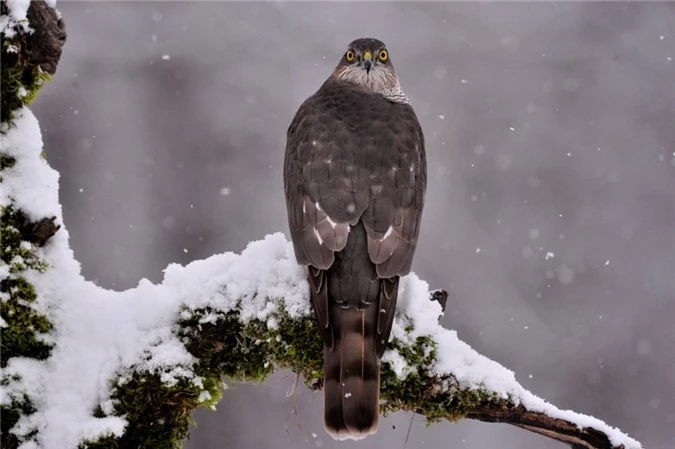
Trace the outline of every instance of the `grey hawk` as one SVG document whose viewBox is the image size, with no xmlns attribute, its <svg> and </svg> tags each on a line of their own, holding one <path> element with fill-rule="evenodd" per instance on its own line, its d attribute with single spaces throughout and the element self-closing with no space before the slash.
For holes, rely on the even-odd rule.
<svg viewBox="0 0 675 449">
<path fill-rule="evenodd" d="M 426 186 L 426 161 L 423 133 L 415 113 L 401 87 L 385 44 L 377 39 L 363 38 L 351 42 L 337 66 L 321 87 L 300 106 L 288 130 L 284 167 L 284 183 L 290 231 L 298 264 L 307 266 L 312 301 L 316 318 L 323 332 L 324 350 L 324 421 L 327 432 L 336 439 L 359 439 L 376 432 L 379 414 L 379 395 L 380 361 L 390 334 L 395 312 L 400 276 L 409 273 L 417 242 Z"/>
</svg>

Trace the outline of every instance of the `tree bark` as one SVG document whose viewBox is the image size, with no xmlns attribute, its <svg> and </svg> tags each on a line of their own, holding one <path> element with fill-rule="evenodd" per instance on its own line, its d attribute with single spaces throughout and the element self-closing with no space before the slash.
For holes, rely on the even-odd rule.
<svg viewBox="0 0 675 449">
<path fill-rule="evenodd" d="M 581 429 L 574 424 L 564 420 L 551 417 L 539 412 L 530 411 L 521 405 L 513 406 L 507 403 L 485 404 L 478 408 L 470 410 L 466 413 L 467 418 L 486 422 L 510 424 L 567 444 L 574 449 L 625 449 L 624 445 L 614 446 L 606 434 L 591 428 Z"/>
</svg>

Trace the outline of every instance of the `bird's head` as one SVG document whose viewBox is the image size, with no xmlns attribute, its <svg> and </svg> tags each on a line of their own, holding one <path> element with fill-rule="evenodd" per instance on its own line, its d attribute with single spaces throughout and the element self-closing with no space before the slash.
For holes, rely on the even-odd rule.
<svg viewBox="0 0 675 449">
<path fill-rule="evenodd" d="M 399 80 L 391 61 L 388 49 L 382 41 L 372 38 L 360 38 L 350 43 L 333 73 L 338 80 L 349 82 L 383 95 L 391 101 L 407 103 L 408 101 L 400 86 Z"/>
</svg>

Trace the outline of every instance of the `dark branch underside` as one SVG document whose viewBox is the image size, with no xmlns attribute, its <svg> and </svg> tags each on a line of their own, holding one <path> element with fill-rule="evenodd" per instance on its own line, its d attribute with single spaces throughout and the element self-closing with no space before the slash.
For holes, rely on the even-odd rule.
<svg viewBox="0 0 675 449">
<path fill-rule="evenodd" d="M 565 420 L 550 417 L 542 413 L 527 410 L 522 405 L 514 406 L 507 403 L 497 403 L 484 404 L 478 408 L 470 410 L 466 413 L 467 418 L 486 422 L 510 424 L 567 444 L 574 449 L 624 449 L 624 445 L 616 446 L 612 445 L 607 435 L 592 428 L 580 429 L 577 425 Z"/>
</svg>

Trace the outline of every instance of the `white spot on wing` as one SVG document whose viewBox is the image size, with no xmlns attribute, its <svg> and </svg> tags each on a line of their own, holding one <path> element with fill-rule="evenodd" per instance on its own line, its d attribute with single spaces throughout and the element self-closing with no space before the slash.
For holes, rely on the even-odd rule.
<svg viewBox="0 0 675 449">
<path fill-rule="evenodd" d="M 383 239 L 385 239 L 389 237 L 392 233 L 393 231 L 393 227 L 391 226 L 389 226 L 385 234 L 384 233 Z"/>
<path fill-rule="evenodd" d="M 319 203 L 320 202 L 315 202 L 315 206 L 317 210 L 317 211 L 322 212 L 322 209 Z"/>
<path fill-rule="evenodd" d="M 320 245 L 323 245 L 323 240 L 320 234 L 319 233 L 317 228 L 313 228 L 313 230 L 314 234 L 318 241 Z"/>
<path fill-rule="evenodd" d="M 338 225 L 339 224 L 335 222 L 328 216 L 326 216 L 326 219 L 333 229 L 335 229 Z"/>
</svg>

